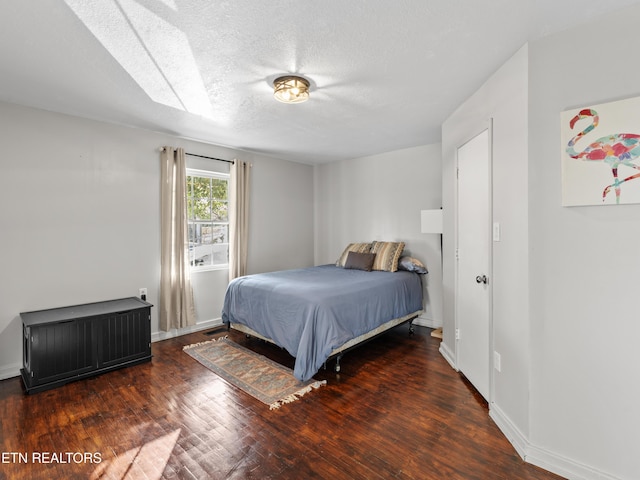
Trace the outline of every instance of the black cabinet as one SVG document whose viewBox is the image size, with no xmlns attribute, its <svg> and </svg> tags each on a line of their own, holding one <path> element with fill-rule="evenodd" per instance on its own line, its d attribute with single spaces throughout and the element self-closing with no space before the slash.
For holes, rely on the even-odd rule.
<svg viewBox="0 0 640 480">
<path fill-rule="evenodd" d="M 21 373 L 27 393 L 33 393 L 52 388 L 83 378 L 151 360 L 151 332 L 150 321 L 152 305 L 135 297 L 115 300 L 39 311 L 21 313 L 23 328 L 23 366 Z"/>
</svg>

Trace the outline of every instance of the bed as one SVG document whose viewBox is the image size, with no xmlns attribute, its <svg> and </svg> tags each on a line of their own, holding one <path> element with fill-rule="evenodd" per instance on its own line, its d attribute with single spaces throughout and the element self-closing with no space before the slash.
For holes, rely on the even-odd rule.
<svg viewBox="0 0 640 480">
<path fill-rule="evenodd" d="M 358 344 L 402 323 L 411 322 L 423 311 L 422 281 L 419 274 L 405 270 L 393 271 L 369 271 L 330 264 L 313 267 L 250 275 L 234 279 L 228 286 L 225 296 L 222 315 L 223 322 L 229 327 L 271 342 L 287 350 L 295 359 L 294 376 L 301 381 L 309 380 L 325 363 L 331 357 L 337 357 L 337 371 L 342 353 Z"/>
</svg>

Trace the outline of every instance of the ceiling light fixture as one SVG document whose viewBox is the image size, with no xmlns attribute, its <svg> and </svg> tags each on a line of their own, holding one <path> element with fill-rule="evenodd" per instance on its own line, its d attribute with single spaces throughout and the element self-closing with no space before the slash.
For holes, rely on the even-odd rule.
<svg viewBox="0 0 640 480">
<path fill-rule="evenodd" d="M 285 103 L 301 103 L 309 99 L 309 89 L 310 85 L 309 81 L 302 77 L 291 75 L 275 78 L 273 83 L 274 87 L 274 97 L 279 101 Z"/>
</svg>

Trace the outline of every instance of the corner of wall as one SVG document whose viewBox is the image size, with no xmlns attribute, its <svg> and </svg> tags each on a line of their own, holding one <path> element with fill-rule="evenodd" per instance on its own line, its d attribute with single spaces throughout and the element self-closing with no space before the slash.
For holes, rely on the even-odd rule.
<svg viewBox="0 0 640 480">
<path fill-rule="evenodd" d="M 454 351 L 446 344 L 444 340 L 440 344 L 439 351 L 444 358 L 455 371 L 458 371 L 456 364 Z"/>
</svg>

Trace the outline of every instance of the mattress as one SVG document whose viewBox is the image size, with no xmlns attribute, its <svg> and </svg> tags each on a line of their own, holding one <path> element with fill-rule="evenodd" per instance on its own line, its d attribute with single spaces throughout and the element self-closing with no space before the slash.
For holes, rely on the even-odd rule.
<svg viewBox="0 0 640 480">
<path fill-rule="evenodd" d="M 389 272 L 345 269 L 334 265 L 323 265 L 308 268 L 258 274 L 240 277 L 231 281 L 226 291 L 222 315 L 223 323 L 244 325 L 288 351 L 295 359 L 294 376 L 303 382 L 310 379 L 335 350 L 393 320 L 405 317 L 422 310 L 422 284 L 419 274 L 405 271 Z"/>
</svg>

